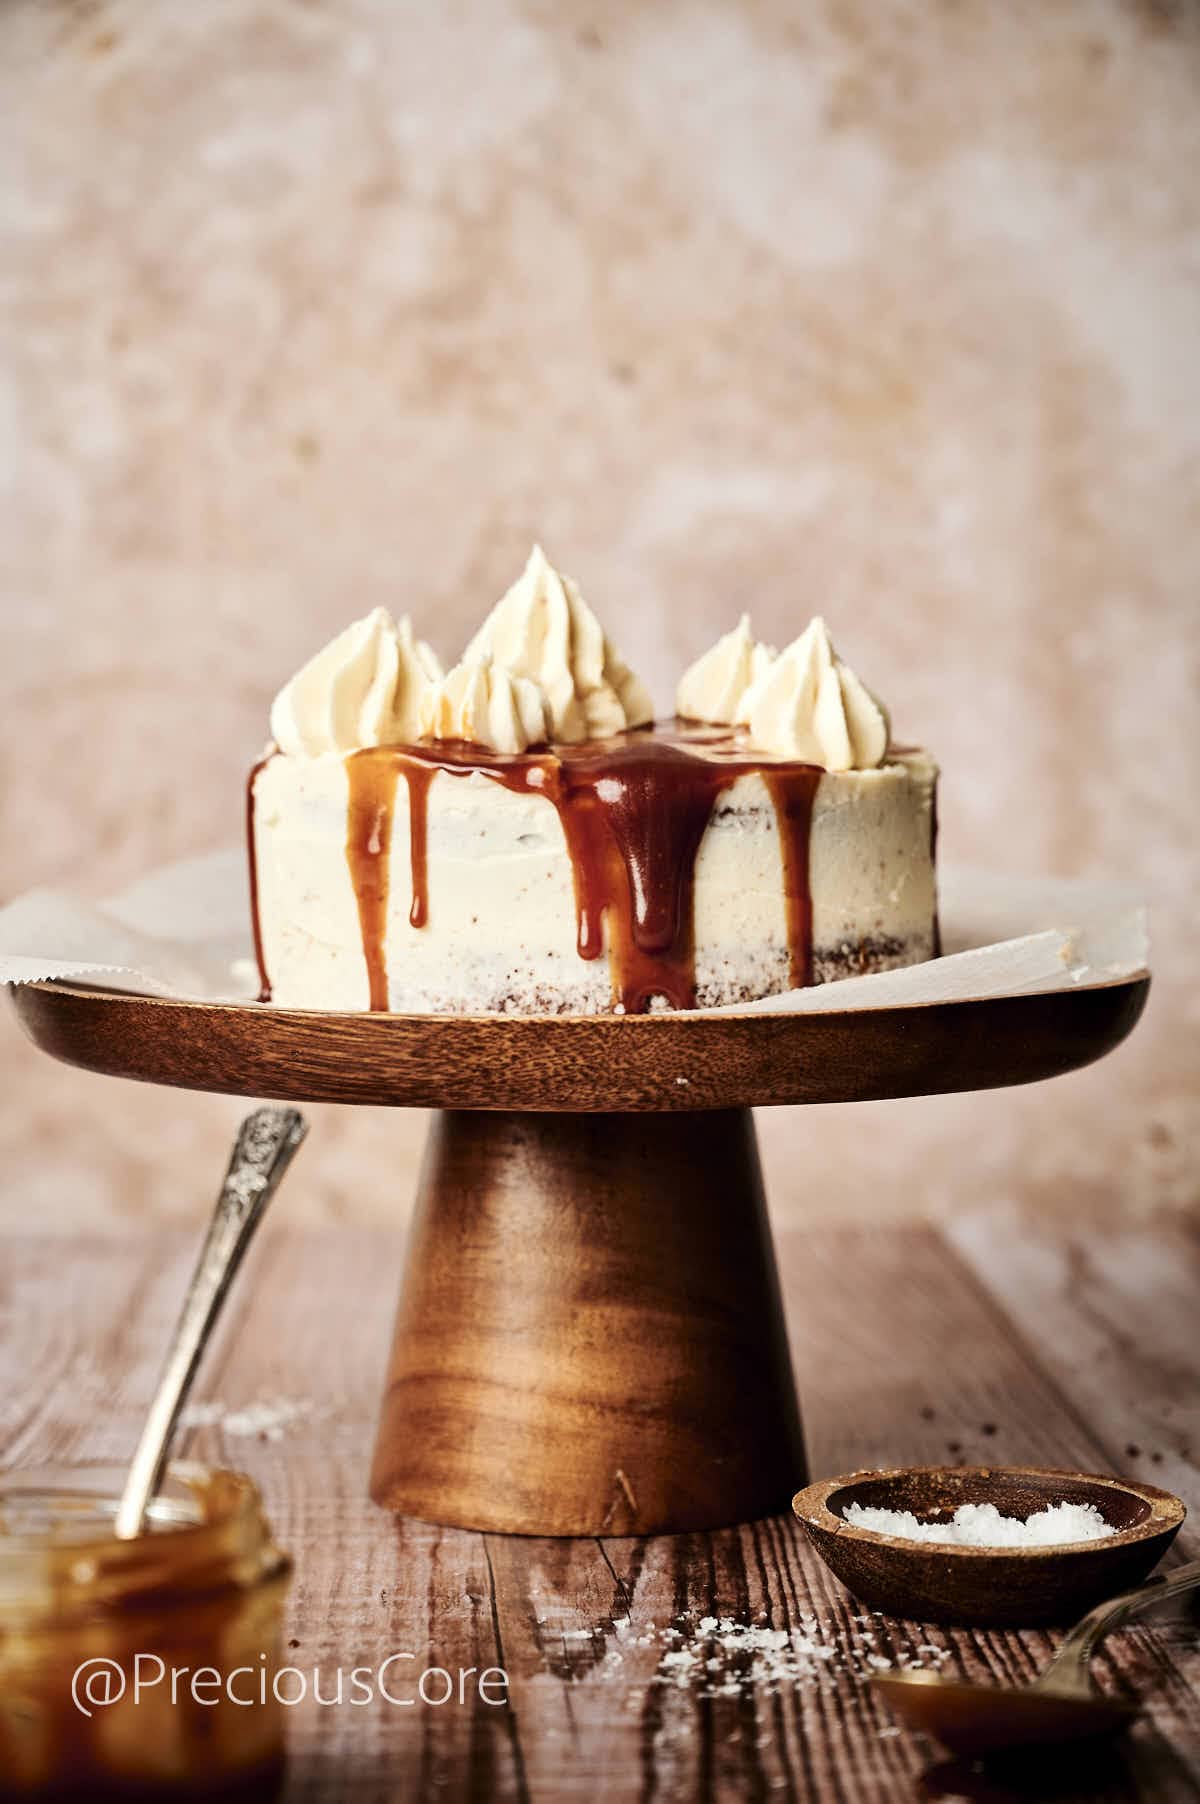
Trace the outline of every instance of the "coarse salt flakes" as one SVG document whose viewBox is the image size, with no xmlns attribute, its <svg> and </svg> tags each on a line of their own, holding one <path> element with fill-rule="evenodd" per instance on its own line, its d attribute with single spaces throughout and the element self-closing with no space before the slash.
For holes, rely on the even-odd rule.
<svg viewBox="0 0 1200 1804">
<path fill-rule="evenodd" d="M 624 1649 L 656 1646 L 658 1654 L 655 1682 L 669 1691 L 722 1700 L 775 1695 L 786 1689 L 810 1694 L 828 1692 L 851 1678 L 863 1679 L 872 1672 L 891 1670 L 900 1662 L 842 1640 L 837 1614 L 805 1612 L 788 1627 L 777 1627 L 764 1620 L 741 1620 L 729 1615 L 677 1616 L 674 1622 L 684 1626 L 664 1625 L 633 1635 L 624 1621 L 611 1625 L 621 1633 Z M 905 1651 L 899 1658 L 906 1670 L 919 1669 L 926 1654 L 933 1665 L 949 1655 L 930 1642 L 914 1652 Z M 605 1660 L 598 1669 L 617 1680 L 618 1666 Z M 629 1691 L 629 1708 L 640 1708 L 640 1691 Z"/>
<path fill-rule="evenodd" d="M 1094 1541 L 1115 1533 L 1094 1504 L 1063 1501 L 1023 1519 L 1002 1515 L 994 1503 L 962 1503 L 949 1522 L 922 1521 L 912 1512 L 876 1508 L 852 1502 L 845 1508 L 844 1519 L 855 1527 L 914 1541 L 972 1547 L 1048 1546 Z"/>
</svg>

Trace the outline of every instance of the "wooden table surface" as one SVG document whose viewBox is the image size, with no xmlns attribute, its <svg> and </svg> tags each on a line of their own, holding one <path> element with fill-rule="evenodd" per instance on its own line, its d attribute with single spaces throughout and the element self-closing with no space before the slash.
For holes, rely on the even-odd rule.
<svg viewBox="0 0 1200 1804">
<path fill-rule="evenodd" d="M 220 1422 L 192 1432 L 187 1451 L 249 1470 L 260 1482 L 279 1538 L 296 1558 L 288 1627 L 289 1658 L 333 1693 L 335 1671 L 411 1653 L 404 1670 L 504 1667 L 512 1680 L 509 1705 L 303 1705 L 289 1711 L 290 1800 L 816 1799 L 861 1804 L 933 1797 L 1200 1800 L 1200 1612 L 1177 1607 L 1109 1640 L 1096 1666 L 1102 1685 L 1143 1700 L 1146 1717 L 1124 1744 L 1050 1770 L 1041 1759 L 991 1775 L 950 1766 L 930 1743 L 897 1728 L 865 1683 L 874 1662 L 933 1664 L 980 1679 L 1030 1677 L 1051 1651 L 1053 1636 L 942 1631 L 870 1616 L 826 1572 L 788 1516 L 684 1538 L 554 1541 L 486 1536 L 389 1518 L 365 1501 L 365 1485 L 401 1256 L 400 1234 L 288 1231 L 285 1192 L 200 1383 Z M 1002 1213 L 967 1215 L 949 1230 L 815 1227 L 784 1234 L 778 1247 L 814 1476 L 903 1462 L 1030 1462 L 1129 1473 L 1168 1487 L 1200 1510 L 1200 1234 L 1183 1222 L 1096 1238 L 1043 1238 Z M 8 1239 L 0 1250 L 0 1458 L 6 1466 L 129 1455 L 196 1247 L 175 1234 L 118 1240 Z M 237 1412 L 262 1401 L 295 1403 L 295 1416 L 268 1438 Z M 1200 1538 L 1186 1526 L 1174 1558 L 1200 1553 Z"/>
</svg>

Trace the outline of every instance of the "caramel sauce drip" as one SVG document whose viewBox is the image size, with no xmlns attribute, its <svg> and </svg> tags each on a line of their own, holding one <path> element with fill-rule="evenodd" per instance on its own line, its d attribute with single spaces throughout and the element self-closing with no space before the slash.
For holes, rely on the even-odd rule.
<svg viewBox="0 0 1200 1804">
<path fill-rule="evenodd" d="M 541 793 L 544 767 L 553 762 L 548 756 L 491 754 L 481 748 L 454 743 L 425 747 L 389 747 L 356 754 L 357 758 L 381 760 L 393 770 L 393 788 L 398 774 L 405 775 L 409 802 L 411 888 L 410 925 L 422 929 L 428 922 L 428 798 L 432 779 L 441 771 L 464 777 L 477 770 L 515 792 Z"/>
<path fill-rule="evenodd" d="M 357 904 L 368 982 L 370 1011 L 386 1011 L 389 1005 L 386 959 L 386 941 L 390 854 L 395 793 L 400 768 L 395 756 L 372 749 L 350 755 L 345 761 L 349 784 L 346 855 Z"/>
<path fill-rule="evenodd" d="M 812 942 L 812 903 L 809 867 L 812 813 L 821 769 L 807 766 L 781 773 L 766 769 L 762 772 L 772 799 L 777 819 L 783 869 L 791 987 L 805 987 L 813 983 Z"/>
<path fill-rule="evenodd" d="M 428 858 L 427 847 L 428 793 L 438 767 L 406 761 L 404 767 L 409 799 L 411 891 L 412 896 L 409 918 L 412 928 L 424 928 L 428 919 Z"/>
<path fill-rule="evenodd" d="M 669 738 L 642 733 L 599 747 L 566 748 L 560 760 L 556 800 L 574 870 L 579 954 L 587 960 L 603 955 L 606 926 L 614 975 L 614 999 L 629 1013 L 643 1012 L 657 994 L 678 1009 L 695 1006 L 694 935 L 694 871 L 699 847 L 719 795 L 742 773 L 735 763 L 706 757 Z"/>
<path fill-rule="evenodd" d="M 559 813 L 573 870 L 579 956 L 589 962 L 611 952 L 614 1002 L 628 1013 L 643 1012 L 657 995 L 679 1010 L 695 1006 L 694 875 L 700 844 L 720 795 L 740 777 L 757 771 L 766 779 L 778 822 L 784 877 L 792 984 L 812 981 L 812 921 L 808 840 L 820 769 L 800 764 L 771 764 L 748 754 L 736 736 L 723 729 L 680 728 L 640 729 L 611 740 L 508 756 L 456 742 L 370 749 L 347 758 L 351 792 L 346 852 L 359 909 L 372 1010 L 388 1008 L 386 964 L 387 873 L 393 800 L 401 773 L 408 788 L 412 898 L 409 920 L 419 930 L 429 915 L 427 831 L 428 795 L 434 774 L 481 775 L 515 793 L 545 795 Z"/>
<path fill-rule="evenodd" d="M 247 781 L 246 798 L 246 830 L 248 845 L 250 905 L 254 952 L 259 976 L 258 1000 L 265 1003 L 271 1001 L 271 986 L 266 968 L 263 946 L 259 905 L 257 856 L 255 826 L 255 785 L 257 777 L 273 753 L 269 752 L 252 767 Z"/>
</svg>

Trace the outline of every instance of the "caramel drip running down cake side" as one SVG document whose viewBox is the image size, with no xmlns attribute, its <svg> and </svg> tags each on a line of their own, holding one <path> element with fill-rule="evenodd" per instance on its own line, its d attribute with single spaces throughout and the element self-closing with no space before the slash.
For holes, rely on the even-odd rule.
<svg viewBox="0 0 1200 1804">
<path fill-rule="evenodd" d="M 272 991 L 267 971 L 259 896 L 258 857 L 256 827 L 256 787 L 259 776 L 269 763 L 274 751 L 270 750 L 252 766 L 246 785 L 246 799 L 245 820 L 249 874 L 249 897 L 254 957 L 259 979 L 258 1001 L 265 1003 L 271 1001 Z"/>
<path fill-rule="evenodd" d="M 628 1013 L 644 1012 L 657 995 L 679 1010 L 695 1006 L 694 884 L 697 853 L 717 800 L 740 777 L 762 769 L 761 761 L 748 757 L 732 735 L 658 729 L 637 731 L 617 740 L 509 756 L 465 745 L 369 748 L 347 759 L 350 790 L 347 859 L 356 896 L 372 1009 L 387 1009 L 386 940 L 391 821 L 399 775 L 408 783 L 412 885 L 411 926 L 420 930 L 429 919 L 427 836 L 428 798 L 434 775 L 481 775 L 513 792 L 544 796 L 558 811 L 573 870 L 579 957 L 591 961 L 610 953 L 614 1002 Z M 808 879 L 809 834 L 818 767 L 779 765 L 767 773 L 780 839 L 786 898 L 791 982 L 797 987 L 811 981 L 811 902 Z"/>
<path fill-rule="evenodd" d="M 399 767 L 394 756 L 359 753 L 348 760 L 349 796 L 347 813 L 346 856 L 358 911 L 371 1011 L 386 1011 L 389 1007 L 386 949 L 392 828 Z M 417 857 L 424 857 L 423 837 L 418 855 L 417 815 L 413 814 L 412 855 L 415 873 Z M 412 918 L 415 925 L 423 923 L 423 914 L 418 921 L 417 890 L 414 883 Z M 425 817 L 423 809 L 420 815 L 422 836 Z"/>
</svg>

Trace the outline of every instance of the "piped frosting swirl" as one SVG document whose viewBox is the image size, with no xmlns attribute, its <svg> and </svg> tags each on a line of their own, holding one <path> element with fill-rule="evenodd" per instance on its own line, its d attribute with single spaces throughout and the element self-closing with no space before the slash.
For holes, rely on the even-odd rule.
<svg viewBox="0 0 1200 1804">
<path fill-rule="evenodd" d="M 270 718 L 278 749 L 293 756 L 343 755 L 373 746 L 414 744 L 421 739 L 473 743 L 506 754 L 549 742 L 569 744 L 612 737 L 653 720 L 651 695 L 613 646 L 574 582 L 553 567 L 536 544 L 521 577 L 497 603 L 448 677 L 429 646 L 415 637 L 407 616 L 396 623 L 383 607 L 355 622 L 313 657 L 276 696 Z M 760 751 L 833 771 L 876 768 L 886 757 L 890 724 L 884 707 L 839 657 L 819 616 L 780 654 L 754 639 L 747 614 L 689 667 L 677 687 L 677 712 L 688 720 L 746 728 L 745 743 Z"/>
<path fill-rule="evenodd" d="M 426 691 L 443 677 L 440 663 L 430 647 L 415 637 L 407 616 L 395 623 L 386 609 L 378 608 L 352 624 L 320 651 L 278 692 L 271 710 L 271 733 L 279 749 L 288 755 L 313 757 L 331 753 L 343 754 L 370 746 L 411 741 L 418 737 L 421 701 Z"/>
<path fill-rule="evenodd" d="M 819 616 L 769 663 L 742 696 L 739 718 L 746 724 L 750 741 L 756 748 L 835 771 L 876 768 L 885 760 L 890 726 L 885 708 L 835 652 L 824 621 Z"/>
<path fill-rule="evenodd" d="M 551 566 L 540 546 L 535 545 L 522 575 L 494 607 L 466 650 L 463 661 L 474 662 L 489 655 L 497 665 L 540 686 L 546 697 L 552 738 L 565 744 L 609 736 L 646 723 L 653 719 L 653 704 L 647 689 L 618 655 L 575 583 Z"/>
<path fill-rule="evenodd" d="M 676 712 L 686 719 L 719 725 L 740 723 L 746 693 L 764 673 L 776 655 L 774 649 L 755 640 L 750 629 L 749 616 L 743 613 L 736 627 L 724 635 L 686 670 L 677 687 Z"/>
<path fill-rule="evenodd" d="M 469 742 L 498 752 L 516 754 L 550 738 L 547 700 L 540 686 L 485 657 L 474 661 L 464 660 L 421 696 L 419 719 L 421 736 L 432 740 Z"/>
</svg>

